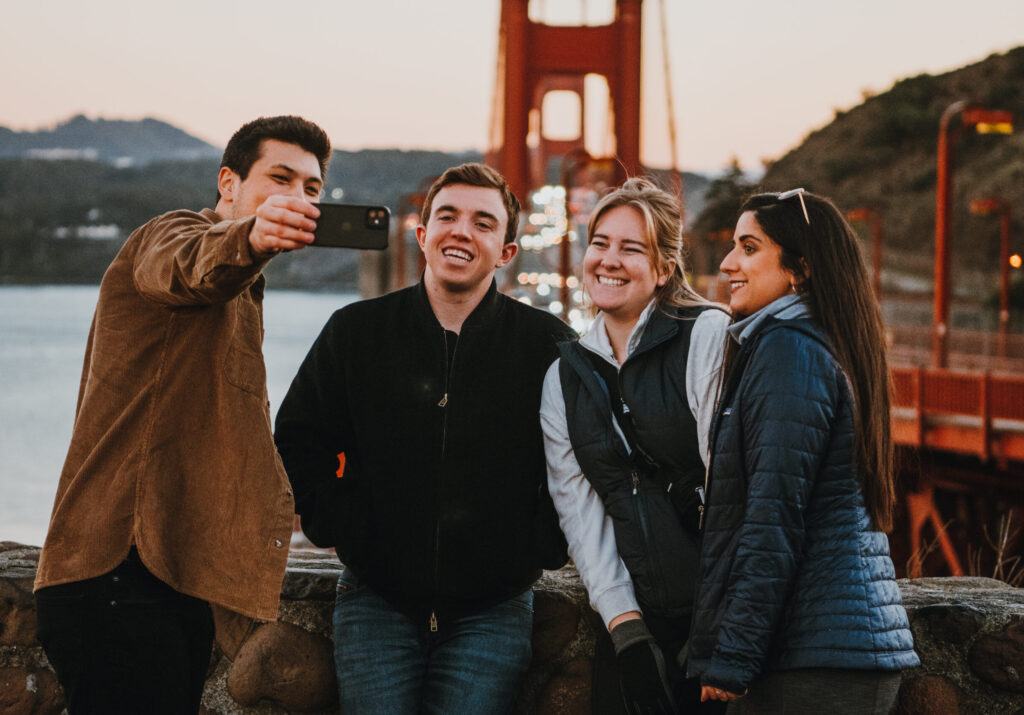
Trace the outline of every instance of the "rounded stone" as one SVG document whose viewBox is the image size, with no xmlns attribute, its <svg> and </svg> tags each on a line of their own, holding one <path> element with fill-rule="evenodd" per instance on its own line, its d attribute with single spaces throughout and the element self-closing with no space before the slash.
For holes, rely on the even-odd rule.
<svg viewBox="0 0 1024 715">
<path fill-rule="evenodd" d="M 539 694 L 536 712 L 543 713 L 559 713 L 563 715 L 588 715 L 591 711 L 591 658 L 587 656 L 579 656 L 568 663 L 552 676 Z"/>
<path fill-rule="evenodd" d="M 900 689 L 898 698 L 897 715 L 959 715 L 961 711 L 960 706 L 960 694 L 956 685 L 943 677 L 930 675 L 903 682 Z"/>
<path fill-rule="evenodd" d="M 580 606 L 558 594 L 535 590 L 533 633 L 532 640 L 534 661 L 540 663 L 544 663 L 556 658 L 573 639 L 576 635 L 580 616 Z"/>
<path fill-rule="evenodd" d="M 980 638 L 972 647 L 968 655 L 968 660 L 971 668 L 978 677 L 991 684 L 1011 692 L 1024 693 L 1024 623 L 1017 622 L 1000 633 L 989 634 Z"/>
<path fill-rule="evenodd" d="M 228 673 L 227 692 L 239 703 L 246 706 L 254 706 L 262 700 L 269 700 L 290 711 L 307 711 L 328 709 L 336 704 L 336 682 L 331 641 L 289 623 L 276 622 L 259 627 L 242 646 Z"/>
<path fill-rule="evenodd" d="M 979 609 L 967 604 L 938 604 L 918 608 L 915 613 L 915 621 L 926 623 L 933 639 L 943 642 L 958 645 L 962 645 L 968 642 L 979 630 L 985 621 L 985 614 Z"/>
<path fill-rule="evenodd" d="M 63 693 L 55 676 L 52 672 L 19 667 L 0 668 L 0 711 L 6 715 L 57 715 L 63 711 L 64 705 Z"/>
</svg>

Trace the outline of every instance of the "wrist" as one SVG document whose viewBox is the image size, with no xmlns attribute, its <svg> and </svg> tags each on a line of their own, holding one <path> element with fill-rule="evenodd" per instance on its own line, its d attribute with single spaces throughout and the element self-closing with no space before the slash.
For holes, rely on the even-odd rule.
<svg viewBox="0 0 1024 715">
<path fill-rule="evenodd" d="M 610 631 L 622 623 L 628 620 L 637 620 L 642 619 L 642 614 L 638 611 L 627 611 L 616 616 L 609 621 L 608 626 L 608 631 Z"/>
<path fill-rule="evenodd" d="M 615 651 L 617 655 L 634 645 L 643 642 L 653 641 L 653 637 L 642 619 L 634 618 L 622 622 L 609 632 Z"/>
</svg>

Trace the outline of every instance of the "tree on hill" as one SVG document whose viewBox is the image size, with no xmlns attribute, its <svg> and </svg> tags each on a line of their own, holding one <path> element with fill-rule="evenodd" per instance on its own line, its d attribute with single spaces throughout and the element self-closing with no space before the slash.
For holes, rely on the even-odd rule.
<svg viewBox="0 0 1024 715">
<path fill-rule="evenodd" d="M 693 270 L 698 273 L 712 275 L 718 273 L 718 265 L 725 248 L 724 244 L 730 240 L 743 201 L 756 190 L 756 185 L 747 179 L 737 158 L 734 157 L 725 173 L 711 182 L 704 196 L 704 209 L 689 229 L 691 234 L 698 241 L 693 247 L 691 263 Z"/>
</svg>

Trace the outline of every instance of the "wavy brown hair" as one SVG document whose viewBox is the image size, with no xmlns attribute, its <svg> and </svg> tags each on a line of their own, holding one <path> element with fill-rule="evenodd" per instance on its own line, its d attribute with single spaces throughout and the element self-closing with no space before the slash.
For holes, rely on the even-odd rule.
<svg viewBox="0 0 1024 715">
<path fill-rule="evenodd" d="M 890 424 L 891 380 L 887 365 L 882 316 L 871 286 L 857 235 L 839 210 L 829 199 L 810 193 L 802 194 L 808 216 L 806 220 L 798 196 L 779 201 L 778 194 L 762 193 L 748 198 L 742 208 L 743 212 L 751 211 L 765 234 L 782 248 L 781 265 L 803 280 L 796 287 L 816 319 L 829 337 L 833 354 L 847 377 L 855 398 L 855 445 L 859 476 L 868 512 L 876 528 L 888 532 L 892 527 L 892 515 L 895 504 L 893 449 Z"/>
</svg>

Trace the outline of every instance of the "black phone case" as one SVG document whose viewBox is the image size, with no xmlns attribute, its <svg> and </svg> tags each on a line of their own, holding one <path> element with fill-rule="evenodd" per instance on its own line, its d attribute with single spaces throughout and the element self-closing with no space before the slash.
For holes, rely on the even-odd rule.
<svg viewBox="0 0 1024 715">
<path fill-rule="evenodd" d="M 322 203 L 317 205 L 321 212 L 314 234 L 313 246 L 377 250 L 387 249 L 388 241 L 390 212 L 386 206 L 376 206 Z"/>
</svg>

